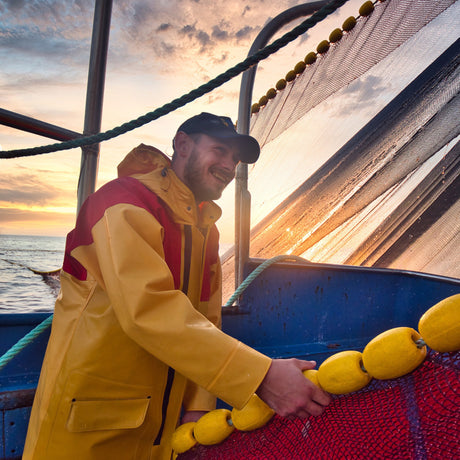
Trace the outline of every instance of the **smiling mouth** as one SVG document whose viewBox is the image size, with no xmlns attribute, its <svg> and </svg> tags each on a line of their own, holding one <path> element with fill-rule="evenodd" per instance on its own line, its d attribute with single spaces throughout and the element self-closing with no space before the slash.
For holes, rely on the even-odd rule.
<svg viewBox="0 0 460 460">
<path fill-rule="evenodd" d="M 227 184 L 233 179 L 233 176 L 230 175 L 220 171 L 212 170 L 214 171 L 211 171 L 212 176 L 214 177 L 220 182 L 226 185 Z"/>
</svg>

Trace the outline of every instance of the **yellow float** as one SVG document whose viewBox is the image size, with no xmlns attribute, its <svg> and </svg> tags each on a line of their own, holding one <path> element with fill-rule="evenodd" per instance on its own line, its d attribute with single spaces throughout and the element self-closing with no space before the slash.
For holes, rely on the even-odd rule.
<svg viewBox="0 0 460 460">
<path fill-rule="evenodd" d="M 345 394 L 357 391 L 367 385 L 371 381 L 371 376 L 362 369 L 362 354 L 358 351 L 351 350 L 339 352 L 326 359 L 321 365 L 318 370 L 318 380 L 321 388 L 332 394 Z"/>
<path fill-rule="evenodd" d="M 342 25 L 342 29 L 347 32 L 350 32 L 356 25 L 356 21 L 355 17 L 351 16 L 347 18 Z"/>
<path fill-rule="evenodd" d="M 205 414 L 197 421 L 194 427 L 194 436 L 197 442 L 203 445 L 213 445 L 218 444 L 225 440 L 233 431 L 234 427 L 231 421 L 231 411 L 227 409 L 216 409 Z"/>
<path fill-rule="evenodd" d="M 406 327 L 398 327 L 384 332 L 376 337 L 367 344 L 363 352 L 363 362 L 365 370 L 373 377 L 383 380 L 397 378 L 409 373 L 419 366 L 425 358 L 426 354 L 426 347 L 417 342 L 421 340 L 420 334 L 412 328 Z"/>
<path fill-rule="evenodd" d="M 305 56 L 304 61 L 307 65 L 311 65 L 312 64 L 317 60 L 317 56 L 315 52 L 311 51 L 313 52 L 310 52 Z"/>
<path fill-rule="evenodd" d="M 359 10 L 359 15 L 364 17 L 370 15 L 374 10 L 374 5 L 372 1 L 368 0 L 363 4 L 362 5 Z"/>
<path fill-rule="evenodd" d="M 267 424 L 275 414 L 275 411 L 271 408 L 255 394 L 254 394 L 245 406 L 240 410 L 233 408 L 231 415 L 232 422 L 235 428 L 241 431 L 251 431 L 261 427 Z"/>
<path fill-rule="evenodd" d="M 420 319 L 418 326 L 418 330 L 424 341 L 429 347 L 438 352 L 452 352 L 460 349 L 460 294 L 456 294 L 445 299 L 436 304 L 428 310 Z"/>
<path fill-rule="evenodd" d="M 178 454 L 183 453 L 192 448 L 197 442 L 194 436 L 194 428 L 197 422 L 189 422 L 179 426 L 173 434 L 171 443 L 174 451 Z"/>
<path fill-rule="evenodd" d="M 331 33 L 329 37 L 329 41 L 332 43 L 336 43 L 339 41 L 340 41 L 343 36 L 343 31 L 339 28 L 335 28 Z"/>
<path fill-rule="evenodd" d="M 304 61 L 300 61 L 295 65 L 294 69 L 293 69 L 296 74 L 299 74 L 303 73 L 306 67 L 306 63 Z"/>
<path fill-rule="evenodd" d="M 275 86 L 277 90 L 283 90 L 286 86 L 286 80 L 284 79 L 279 79 Z"/>
<path fill-rule="evenodd" d="M 383 332 L 368 343 L 362 352 L 351 350 L 339 352 L 326 359 L 317 370 L 312 369 L 303 371 L 304 376 L 327 392 L 338 395 L 360 390 L 374 378 L 384 380 L 398 378 L 411 372 L 422 363 L 426 355 L 426 345 L 438 352 L 452 352 L 460 349 L 460 294 L 456 294 L 441 301 L 425 312 L 419 320 L 419 332 L 409 327 L 399 327 Z M 179 426 L 173 435 L 172 443 L 175 454 L 182 453 L 191 448 L 197 443 L 205 445 L 219 444 L 229 436 L 235 428 L 242 431 L 250 431 L 262 427 L 275 415 L 274 411 L 255 394 L 254 394 L 242 410 L 217 409 L 202 416 L 198 422 L 192 422 Z"/>
<path fill-rule="evenodd" d="M 320 54 L 324 54 L 329 50 L 330 44 L 328 40 L 324 40 L 320 42 L 317 47 L 317 52 Z"/>
<path fill-rule="evenodd" d="M 268 99 L 273 99 L 276 95 L 276 90 L 275 88 L 271 88 L 267 91 L 266 95 Z"/>
<path fill-rule="evenodd" d="M 303 375 L 313 383 L 318 386 L 320 386 L 318 378 L 318 370 L 312 369 L 308 369 L 310 370 L 305 370 L 303 371 Z"/>
</svg>

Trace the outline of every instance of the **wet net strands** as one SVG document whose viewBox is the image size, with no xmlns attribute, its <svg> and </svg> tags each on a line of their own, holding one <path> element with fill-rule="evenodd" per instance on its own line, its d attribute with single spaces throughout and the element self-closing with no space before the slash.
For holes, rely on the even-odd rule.
<svg viewBox="0 0 460 460">
<path fill-rule="evenodd" d="M 236 431 L 221 444 L 214 446 L 198 446 L 187 452 L 178 456 L 178 460 L 202 459 L 207 460 L 275 460 L 284 459 L 288 460 L 373 459 L 428 459 L 435 460 L 460 458 L 460 446 L 458 439 L 460 424 L 460 352 L 439 354 L 431 351 L 422 365 L 411 374 L 392 380 L 374 380 L 364 389 L 354 393 L 336 397 L 322 416 L 291 420 L 276 416 L 266 426 L 251 432 Z"/>
</svg>

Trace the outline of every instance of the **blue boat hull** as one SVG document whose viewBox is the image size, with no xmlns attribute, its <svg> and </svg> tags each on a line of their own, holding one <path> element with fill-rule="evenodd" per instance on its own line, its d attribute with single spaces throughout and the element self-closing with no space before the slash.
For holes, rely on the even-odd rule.
<svg viewBox="0 0 460 460">
<path fill-rule="evenodd" d="M 272 357 L 312 359 L 320 363 L 329 356 L 342 350 L 353 349 L 362 350 L 368 341 L 385 330 L 400 326 L 408 326 L 416 328 L 420 317 L 428 308 L 447 297 L 460 292 L 460 280 L 418 273 L 384 269 L 319 264 L 277 263 L 264 270 L 245 291 L 238 306 L 224 308 L 223 316 L 223 330 L 247 344 Z M 2 459 L 20 458 L 24 443 L 31 406 L 49 334 L 48 329 L 8 364 L 0 373 L 0 408 L 2 415 L 0 426 L 2 443 L 0 454 Z M 30 330 L 50 315 L 44 314 L 23 314 L 1 315 L 0 354 L 4 353 Z M 248 274 L 257 267 L 261 261 L 252 260 L 246 268 Z"/>
</svg>

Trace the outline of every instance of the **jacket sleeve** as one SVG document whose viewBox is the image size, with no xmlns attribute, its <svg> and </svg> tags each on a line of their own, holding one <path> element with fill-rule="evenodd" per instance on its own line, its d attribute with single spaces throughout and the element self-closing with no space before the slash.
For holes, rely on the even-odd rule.
<svg viewBox="0 0 460 460">
<path fill-rule="evenodd" d="M 220 259 L 218 259 L 212 270 L 210 298 L 206 309 L 207 311 L 206 318 L 216 326 L 221 328 L 222 298 L 222 273 Z M 215 409 L 216 405 L 216 397 L 198 385 L 191 381 L 188 381 L 183 402 L 184 409 L 188 411 L 209 411 Z"/>
<path fill-rule="evenodd" d="M 86 266 L 107 293 L 122 328 L 129 337 L 154 356 L 203 388 L 235 407 L 241 408 L 255 391 L 263 379 L 271 363 L 271 359 L 224 333 L 194 308 L 185 294 L 175 289 L 172 275 L 164 259 L 162 240 L 163 229 L 157 220 L 143 208 L 128 204 L 118 204 L 107 209 L 104 215 L 92 229 L 93 242 L 91 252 L 84 247 L 75 249 L 72 255 Z"/>
</svg>

